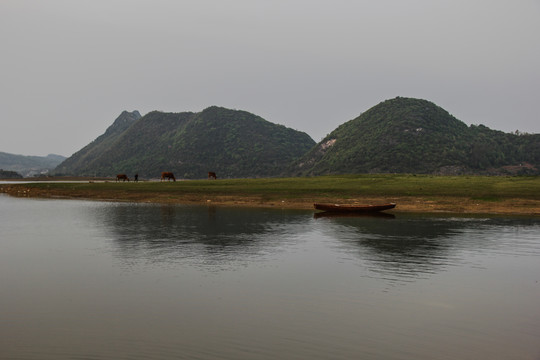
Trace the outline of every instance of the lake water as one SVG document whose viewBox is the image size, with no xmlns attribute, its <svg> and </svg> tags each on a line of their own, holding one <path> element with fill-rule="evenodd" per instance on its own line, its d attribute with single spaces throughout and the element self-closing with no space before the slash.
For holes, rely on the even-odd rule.
<svg viewBox="0 0 540 360">
<path fill-rule="evenodd" d="M 378 217 L 315 217 L 312 211 L 162 205 L 14 198 L 0 194 L 0 359 L 453 359 L 540 359 L 540 218 L 455 217 L 406 214 Z"/>
</svg>

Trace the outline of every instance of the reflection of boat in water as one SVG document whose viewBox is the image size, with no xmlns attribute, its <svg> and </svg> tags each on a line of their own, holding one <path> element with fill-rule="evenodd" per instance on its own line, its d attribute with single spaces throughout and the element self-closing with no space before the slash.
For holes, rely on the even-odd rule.
<svg viewBox="0 0 540 360">
<path fill-rule="evenodd" d="M 394 214 L 392 214 L 381 212 L 343 212 L 327 211 L 322 212 L 318 212 L 314 213 L 314 219 L 323 218 L 327 218 L 348 217 L 371 217 L 392 219 L 396 218 Z"/>
<path fill-rule="evenodd" d="M 392 209 L 397 205 L 394 203 L 383 204 L 377 205 L 367 205 L 345 204 L 329 204 L 315 203 L 314 205 L 315 209 L 324 211 L 328 212 L 351 213 L 374 213 L 386 210 Z"/>
</svg>

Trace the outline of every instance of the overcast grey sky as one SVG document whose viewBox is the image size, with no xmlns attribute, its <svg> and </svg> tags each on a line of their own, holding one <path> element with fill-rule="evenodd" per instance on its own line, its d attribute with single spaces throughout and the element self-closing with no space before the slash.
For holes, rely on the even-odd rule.
<svg viewBox="0 0 540 360">
<path fill-rule="evenodd" d="M 59 154 L 69 156 L 102 134 L 123 110 L 139 110 L 143 115 L 153 110 L 170 112 L 199 111 L 212 105 L 249 111 L 270 121 L 306 132 L 317 142 L 337 127 L 382 101 L 398 96 L 422 98 L 434 102 L 467 124 L 483 124 L 496 130 L 540 133 L 540 0 L 534 0 L 206 0 L 0 0 L 0 151 L 28 155 Z"/>
</svg>

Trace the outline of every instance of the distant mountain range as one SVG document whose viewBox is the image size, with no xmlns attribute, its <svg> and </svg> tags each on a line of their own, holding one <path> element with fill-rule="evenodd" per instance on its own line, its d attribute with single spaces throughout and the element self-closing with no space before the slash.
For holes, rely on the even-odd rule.
<svg viewBox="0 0 540 360">
<path fill-rule="evenodd" d="M 48 174 L 52 170 L 59 164 L 67 158 L 60 155 L 50 154 L 46 156 L 30 156 L 11 154 L 3 152 L 0 152 L 0 169 L 5 171 L 14 172 L 24 177 L 27 177 L 44 174 Z M 5 174 L 0 176 L 1 177 L 8 177 L 6 172 Z"/>
<path fill-rule="evenodd" d="M 141 178 L 158 178 L 163 170 L 173 172 L 177 178 L 194 179 L 207 177 L 208 172 L 215 172 L 219 178 L 266 177 L 282 175 L 293 160 L 301 156 L 314 146 L 315 142 L 306 133 L 297 131 L 281 125 L 276 125 L 248 112 L 213 106 L 200 112 L 168 113 L 154 111 L 142 117 L 138 112 L 123 112 L 106 131 L 104 134 L 60 164 L 55 170 L 56 174 L 71 175 L 114 176 L 119 173 L 125 173 L 131 176 L 137 172 Z"/>
<path fill-rule="evenodd" d="M 52 174 L 59 175 L 114 177 L 117 173 L 139 174 L 140 178 L 158 178 L 163 170 L 174 172 L 177 178 L 194 179 L 205 178 L 209 171 L 216 172 L 219 178 L 266 177 L 361 173 L 409 173 L 450 175 L 465 174 L 503 175 L 508 174 L 540 174 L 540 134 L 506 133 L 490 129 L 482 125 L 467 125 L 428 100 L 398 97 L 380 103 L 354 119 L 344 123 L 317 144 L 305 133 L 271 123 L 251 113 L 214 106 L 199 112 L 167 113 L 155 111 L 143 116 L 137 111 L 123 112 L 103 134 L 74 154 L 60 163 L 62 157 L 51 155 L 47 157 L 58 162 Z M 13 162 L 11 168 L 3 164 L 5 170 L 13 170 Z"/>
</svg>

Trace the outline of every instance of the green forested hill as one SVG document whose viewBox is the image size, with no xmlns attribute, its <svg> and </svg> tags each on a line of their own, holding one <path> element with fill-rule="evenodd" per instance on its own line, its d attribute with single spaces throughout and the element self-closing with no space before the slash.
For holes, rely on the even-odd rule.
<svg viewBox="0 0 540 360">
<path fill-rule="evenodd" d="M 445 110 L 426 100 L 399 97 L 378 104 L 356 118 L 341 125 L 317 144 L 305 133 L 271 123 L 248 112 L 215 107 L 208 108 L 201 112 L 167 113 L 154 111 L 142 117 L 138 112 L 123 112 L 105 133 L 58 166 L 54 172 L 59 175 L 114 176 L 118 173 L 139 174 L 141 178 L 156 178 L 163 171 L 173 171 L 178 178 L 194 179 L 206 177 L 208 171 L 214 171 L 222 178 L 325 175 L 330 174 L 371 173 L 468 174 L 540 174 L 540 134 L 511 134 L 489 129 L 482 125 L 467 125 L 451 115 Z"/>
<path fill-rule="evenodd" d="M 64 175 L 87 176 L 103 175 L 99 170 L 100 165 L 103 161 L 107 161 L 107 157 L 106 153 L 117 148 L 117 142 L 125 131 L 141 118 L 140 112 L 136 111 L 130 112 L 124 111 L 105 132 L 100 136 L 57 166 L 53 173 Z"/>
<path fill-rule="evenodd" d="M 294 163 L 290 170 L 293 175 L 311 175 L 357 173 L 417 173 L 450 174 L 476 173 L 493 174 L 516 173 L 538 173 L 540 168 L 540 135 L 518 135 L 492 130 L 484 126 L 468 126 L 455 118 L 443 109 L 426 100 L 397 97 L 378 104 L 356 118 L 341 125 L 301 158 Z"/>
<path fill-rule="evenodd" d="M 62 163 L 55 170 L 56 174 L 70 175 L 113 176 L 118 173 L 125 173 L 131 176 L 137 172 L 141 178 L 158 177 L 162 171 L 173 171 L 177 178 L 205 178 L 209 170 L 216 172 L 220 178 L 276 176 L 281 175 L 291 162 L 305 153 L 316 144 L 307 134 L 279 125 L 274 124 L 248 112 L 215 107 L 210 107 L 199 113 L 165 113 L 154 111 L 139 119 L 118 121 L 129 113 L 123 113 L 103 135 Z"/>
</svg>

